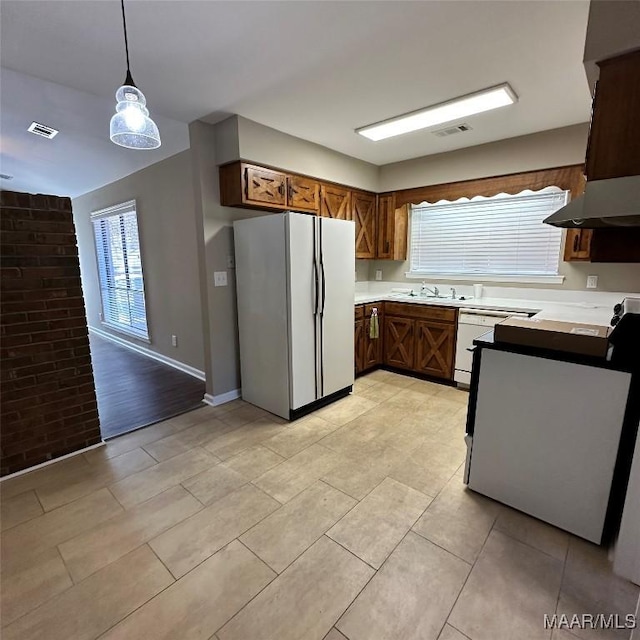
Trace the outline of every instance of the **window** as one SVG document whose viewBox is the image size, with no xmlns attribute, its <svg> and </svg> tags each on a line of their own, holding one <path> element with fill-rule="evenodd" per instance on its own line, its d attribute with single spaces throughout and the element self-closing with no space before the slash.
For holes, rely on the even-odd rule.
<svg viewBox="0 0 640 640">
<path fill-rule="evenodd" d="M 130 201 L 119 205 L 95 212 L 91 216 L 93 224 L 102 302 L 102 317 L 103 323 L 114 329 L 148 341 L 148 333 L 145 304 L 143 278 L 135 201 Z"/>
<path fill-rule="evenodd" d="M 424 203 L 412 206 L 411 231 L 410 277 L 435 276 L 473 279 L 480 277 L 497 281 L 563 281 L 558 272 L 562 234 L 562 229 L 543 224 L 543 220 L 568 202 L 569 193 L 554 186 L 536 192 L 524 191 L 517 195 L 500 194 L 492 197 L 461 198 L 453 202 L 442 200 L 434 204 Z"/>
</svg>

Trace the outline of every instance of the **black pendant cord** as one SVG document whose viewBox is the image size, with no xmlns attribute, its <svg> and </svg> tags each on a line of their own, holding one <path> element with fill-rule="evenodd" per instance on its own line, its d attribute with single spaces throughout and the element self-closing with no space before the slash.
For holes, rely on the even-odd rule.
<svg viewBox="0 0 640 640">
<path fill-rule="evenodd" d="M 123 28 L 124 32 L 125 46 L 127 66 L 127 75 L 125 81 L 125 85 L 136 86 L 132 78 L 130 70 L 129 54 L 128 45 L 128 41 L 126 25 L 126 21 L 124 5 L 124 0 L 121 0 L 121 4 L 123 21 Z"/>
</svg>

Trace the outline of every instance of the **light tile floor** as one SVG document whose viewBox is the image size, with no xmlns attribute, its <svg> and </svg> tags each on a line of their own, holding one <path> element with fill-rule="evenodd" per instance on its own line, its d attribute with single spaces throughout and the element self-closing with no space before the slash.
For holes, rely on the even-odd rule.
<svg viewBox="0 0 640 640">
<path fill-rule="evenodd" d="M 505 640 L 629 638 L 629 630 L 544 630 L 543 614 L 634 613 L 639 589 L 612 574 L 607 551 L 467 490 L 462 482 L 467 394 L 452 388 L 378 370 L 356 381 L 353 395 L 291 424 L 239 400 L 217 408 L 205 407 L 111 441 L 106 446 L 1 483 L 2 509 L 1 636 L 6 640 L 176 639 L 245 640 Z"/>
</svg>

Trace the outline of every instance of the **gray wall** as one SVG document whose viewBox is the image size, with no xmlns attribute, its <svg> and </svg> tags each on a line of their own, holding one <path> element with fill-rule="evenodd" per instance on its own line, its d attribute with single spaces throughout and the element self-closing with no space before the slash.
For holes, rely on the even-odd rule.
<svg viewBox="0 0 640 640">
<path fill-rule="evenodd" d="M 73 200 L 73 211 L 77 234 L 83 286 L 89 326 L 99 329 L 200 370 L 204 369 L 204 357 L 196 237 L 196 223 L 193 192 L 191 153 L 187 150 L 148 167 L 122 179 Z M 136 200 L 146 297 L 147 315 L 151 344 L 112 330 L 100 323 L 101 303 L 92 225 L 90 219 L 91 212 L 133 199 Z M 171 334 L 178 336 L 178 347 L 171 347 Z"/>
<path fill-rule="evenodd" d="M 228 256 L 234 256 L 232 224 L 234 220 L 266 214 L 245 210 L 220 206 L 218 165 L 237 158 L 233 156 L 233 126 L 227 121 L 214 125 L 195 120 L 189 127 L 193 168 L 193 189 L 197 222 L 198 252 L 201 297 L 202 301 L 202 324 L 206 328 L 204 339 L 206 384 L 206 393 L 212 396 L 219 396 L 240 389 L 239 350 L 235 279 L 235 271 L 227 267 Z M 227 271 L 228 286 L 224 287 L 214 287 L 214 271 Z"/>
<path fill-rule="evenodd" d="M 584 162 L 589 125 L 585 123 L 572 126 L 504 140 L 387 165 L 380 167 L 380 191 L 389 191 L 458 181 L 582 163 Z"/>
<path fill-rule="evenodd" d="M 381 167 L 380 176 L 381 191 L 393 190 L 473 179 L 580 163 L 584 162 L 588 128 L 587 123 L 510 139 L 446 153 L 425 157 Z M 598 291 L 640 292 L 640 264 L 610 264 L 566 263 L 561 261 L 559 272 L 566 277 L 562 285 L 516 285 L 506 282 L 504 286 L 550 287 L 571 290 L 586 290 L 586 275 L 598 275 Z M 404 275 L 409 269 L 409 262 L 379 261 L 369 261 L 369 280 L 373 280 L 375 269 L 383 269 L 383 280 L 416 283 L 416 280 L 407 280 Z M 488 283 L 492 286 L 500 286 L 500 283 Z"/>
<path fill-rule="evenodd" d="M 239 116 L 233 116 L 237 118 L 238 128 L 240 158 L 262 164 L 269 165 L 366 190 L 378 191 L 379 177 L 379 167 L 332 150 L 317 144 L 289 135 Z"/>
</svg>

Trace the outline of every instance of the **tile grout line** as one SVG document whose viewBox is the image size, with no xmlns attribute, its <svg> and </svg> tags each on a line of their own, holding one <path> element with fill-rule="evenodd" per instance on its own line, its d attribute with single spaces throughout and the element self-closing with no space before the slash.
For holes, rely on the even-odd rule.
<svg viewBox="0 0 640 640">
<path fill-rule="evenodd" d="M 465 638 L 469 640 L 472 640 L 469 636 L 461 631 L 456 627 L 449 622 L 447 621 L 444 622 L 443 628 L 444 630 L 444 626 L 448 625 L 454 629 L 459 633 Z"/>
<path fill-rule="evenodd" d="M 558 609 L 564 583 L 565 576 L 569 553 L 570 544 L 571 540 L 569 538 L 568 542 L 562 569 L 560 583 L 556 600 L 556 604 L 554 613 L 558 613 Z"/>
<path fill-rule="evenodd" d="M 96 638 L 99 640 L 101 638 L 114 628 L 132 616 L 143 607 L 152 601 L 178 582 L 178 581 L 168 568 L 157 555 L 147 542 L 136 548 L 136 550 L 142 548 L 143 546 L 147 546 L 151 552 L 166 570 L 173 579 L 173 581 L 141 604 L 126 615 L 118 620 L 100 633 Z"/>
<path fill-rule="evenodd" d="M 424 535 L 417 531 L 412 528 L 410 531 L 424 540 L 430 543 L 449 554 L 458 559 L 464 562 L 472 568 L 475 562 L 473 563 L 469 562 L 469 561 L 450 550 L 442 546 L 436 542 L 428 538 Z"/>
<path fill-rule="evenodd" d="M 497 524 L 498 516 L 496 520 L 492 526 L 490 533 L 494 530 L 499 533 L 534 550 L 540 552 L 558 562 L 563 562 L 563 569 L 566 562 L 566 558 L 568 554 L 568 543 L 567 545 L 567 549 L 564 554 L 564 558 L 559 558 L 551 554 L 544 550 L 534 546 L 528 542 L 520 539 L 516 537 L 512 533 L 495 527 L 496 522 Z M 521 513 L 517 509 L 517 513 Z M 549 524 L 548 522 L 543 524 Z M 512 509 L 511 507 L 508 508 Z"/>
<path fill-rule="evenodd" d="M 472 564 L 468 574 L 449 611 L 445 620 L 445 624 L 448 624 L 454 628 L 459 631 L 449 620 L 450 617 L 473 571 L 473 570 L 485 547 L 488 539 L 497 519 L 497 514 L 493 523 L 473 563 Z"/>
<path fill-rule="evenodd" d="M 1 623 L 0 626 L 0 638 L 2 630 L 3 629 L 13 624 L 25 616 L 33 613 L 42 606 L 54 598 L 68 591 L 78 584 L 74 580 L 57 546 L 53 548 L 58 552 L 58 556 L 62 562 L 65 570 L 72 584 L 59 592 L 52 595 L 44 600 L 34 607 L 19 616 L 7 624 Z"/>
</svg>

